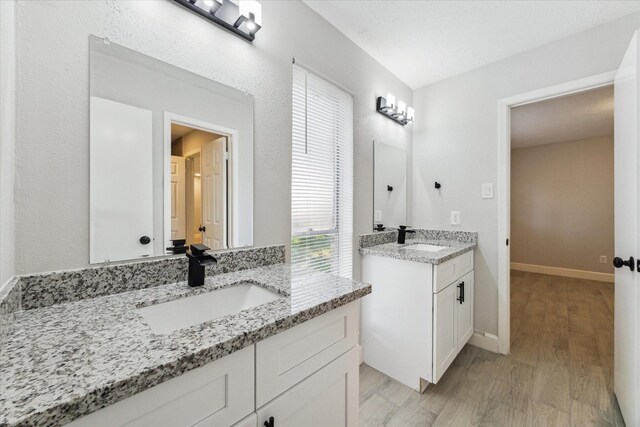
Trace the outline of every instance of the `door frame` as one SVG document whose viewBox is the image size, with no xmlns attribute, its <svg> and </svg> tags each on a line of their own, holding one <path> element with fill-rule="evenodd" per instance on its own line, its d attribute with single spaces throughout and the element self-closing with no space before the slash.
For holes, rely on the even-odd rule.
<svg viewBox="0 0 640 427">
<path fill-rule="evenodd" d="M 239 171 L 238 141 L 238 130 L 225 127 L 197 119 L 170 112 L 164 110 L 164 121 L 163 192 L 164 198 L 163 225 L 164 233 L 163 240 L 166 247 L 170 247 L 171 226 L 170 221 L 171 216 L 170 187 L 170 183 L 171 131 L 171 124 L 176 123 L 196 129 L 221 135 L 227 137 L 227 148 L 229 155 L 227 174 L 227 242 L 229 247 L 235 247 L 238 234 L 236 228 L 240 225 L 237 216 L 240 210 L 236 207 L 239 199 L 238 189 L 234 182 L 233 175 Z"/>
<path fill-rule="evenodd" d="M 606 72 L 566 82 L 540 89 L 516 95 L 498 100 L 498 243 L 498 352 L 504 354 L 510 354 L 510 248 L 505 241 L 510 238 L 510 188 L 511 172 L 510 168 L 511 152 L 511 108 L 540 101 L 581 92 L 613 84 L 617 69 Z"/>
</svg>

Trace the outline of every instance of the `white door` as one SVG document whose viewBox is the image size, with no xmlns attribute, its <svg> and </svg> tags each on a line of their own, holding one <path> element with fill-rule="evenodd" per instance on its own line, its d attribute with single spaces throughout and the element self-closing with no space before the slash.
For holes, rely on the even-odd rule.
<svg viewBox="0 0 640 427">
<path fill-rule="evenodd" d="M 614 162 L 615 166 L 615 256 L 628 261 L 631 256 L 637 258 L 640 254 L 638 243 L 638 167 L 640 163 L 638 145 L 639 110 L 638 105 L 640 93 L 638 85 L 638 63 L 639 57 L 638 32 L 633 38 L 616 75 L 614 88 L 615 106 L 614 114 L 615 120 Z M 630 426 L 640 425 L 639 409 L 640 405 L 640 353 L 638 347 L 640 343 L 640 329 L 639 324 L 640 296 L 637 266 L 632 264 L 632 269 L 622 266 L 615 269 L 615 317 L 614 340 L 615 351 L 614 364 L 614 390 L 626 424 Z"/>
<path fill-rule="evenodd" d="M 474 272 L 472 271 L 461 278 L 456 282 L 457 292 L 458 292 L 456 309 L 457 311 L 457 351 L 459 352 L 469 340 L 473 333 L 473 317 L 474 295 Z"/>
<path fill-rule="evenodd" d="M 186 239 L 186 208 L 185 161 L 185 157 L 175 156 L 171 156 L 171 163 L 170 167 L 171 177 L 171 239 Z"/>
<path fill-rule="evenodd" d="M 452 284 L 439 292 L 434 294 L 434 310 L 433 369 L 433 384 L 438 381 L 455 358 L 457 354 L 457 316 L 456 309 L 458 289 L 455 284 Z"/>
<path fill-rule="evenodd" d="M 267 404 L 258 410 L 258 425 L 261 426 L 273 416 L 275 426 L 280 427 L 354 427 L 358 425 L 358 412 L 359 398 L 358 393 L 359 367 L 358 347 L 352 349 Z"/>
<path fill-rule="evenodd" d="M 227 145 L 225 136 L 211 142 L 203 144 L 201 161 L 202 165 L 202 226 L 203 244 L 213 249 L 222 249 L 227 248 L 227 221 L 226 217 L 227 209 L 227 182 L 226 159 Z"/>
<path fill-rule="evenodd" d="M 134 259 L 153 255 L 153 232 L 152 115 L 151 111 L 97 97 L 90 97 L 90 263 L 101 263 L 107 260 L 113 261 Z"/>
</svg>

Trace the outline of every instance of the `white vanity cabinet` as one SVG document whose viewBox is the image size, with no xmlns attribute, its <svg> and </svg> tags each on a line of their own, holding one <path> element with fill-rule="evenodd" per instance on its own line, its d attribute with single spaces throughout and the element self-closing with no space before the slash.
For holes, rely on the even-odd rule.
<svg viewBox="0 0 640 427">
<path fill-rule="evenodd" d="M 326 313 L 201 367 L 188 372 L 77 420 L 68 425 L 75 427 L 133 426 L 262 427 L 273 417 L 277 426 L 354 426 L 358 425 L 359 349 L 358 342 L 360 309 L 357 301 Z"/>
<path fill-rule="evenodd" d="M 436 265 L 376 255 L 365 254 L 362 258 L 362 280 L 373 285 L 372 293 L 362 300 L 362 342 L 365 363 L 416 390 L 423 390 L 427 383 L 437 382 L 473 334 L 474 276 L 473 265 L 473 251 L 471 250 L 441 264 Z"/>
</svg>

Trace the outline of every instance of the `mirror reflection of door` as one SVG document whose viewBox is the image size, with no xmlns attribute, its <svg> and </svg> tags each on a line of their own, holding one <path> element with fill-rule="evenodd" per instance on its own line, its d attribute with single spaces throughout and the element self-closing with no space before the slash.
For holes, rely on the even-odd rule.
<svg viewBox="0 0 640 427">
<path fill-rule="evenodd" d="M 171 123 L 171 230 L 172 240 L 185 239 L 187 244 L 202 243 L 213 249 L 224 249 L 228 247 L 228 218 L 227 214 L 228 198 L 228 177 L 227 173 L 228 151 L 228 137 L 223 135 L 194 128 L 176 123 Z"/>
</svg>

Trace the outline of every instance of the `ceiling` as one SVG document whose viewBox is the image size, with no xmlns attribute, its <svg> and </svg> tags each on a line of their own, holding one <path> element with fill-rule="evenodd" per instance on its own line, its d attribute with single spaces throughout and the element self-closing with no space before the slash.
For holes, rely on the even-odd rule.
<svg viewBox="0 0 640 427">
<path fill-rule="evenodd" d="M 545 144 L 578 140 L 613 135 L 614 131 L 613 114 L 614 105 L 613 86 L 610 85 L 602 88 L 525 105 L 513 108 L 511 112 L 511 140 L 512 148 L 520 148 Z"/>
<path fill-rule="evenodd" d="M 175 123 L 171 123 L 171 141 L 174 142 L 188 133 L 194 130 L 194 128 Z"/>
<path fill-rule="evenodd" d="M 568 1 L 413 1 L 399 0 L 369 1 L 347 0 L 303 0 L 308 5 L 413 89 L 456 75 L 611 21 L 640 10 L 640 1 L 586 1 L 582 0 Z"/>
</svg>

